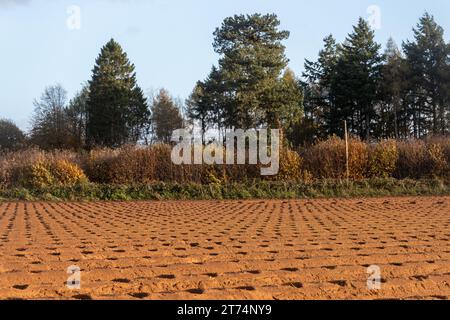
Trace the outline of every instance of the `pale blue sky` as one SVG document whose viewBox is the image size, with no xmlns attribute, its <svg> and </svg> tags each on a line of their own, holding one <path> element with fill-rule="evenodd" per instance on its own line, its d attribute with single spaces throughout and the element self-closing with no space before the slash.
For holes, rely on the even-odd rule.
<svg viewBox="0 0 450 320">
<path fill-rule="evenodd" d="M 331 32 L 341 42 L 350 31 L 360 15 L 368 19 L 367 7 L 377 5 L 381 10 L 381 29 L 376 31 L 378 42 L 385 44 L 389 36 L 393 36 L 399 45 L 403 40 L 412 38 L 412 28 L 426 10 L 435 16 L 438 23 L 444 27 L 448 42 L 450 31 L 450 0 L 317 0 L 313 1 L 297 0 L 72 0 L 0 0 L 0 117 L 15 120 L 21 128 L 27 129 L 33 108 L 33 99 L 39 97 L 46 86 L 59 83 L 65 87 L 70 97 L 90 78 L 92 67 L 101 47 L 111 38 L 115 38 L 123 47 L 136 67 L 139 85 L 147 92 L 152 89 L 165 87 L 174 95 L 183 99 L 188 96 L 196 81 L 205 78 L 217 58 L 212 48 L 213 32 L 226 16 L 243 13 L 277 13 L 282 23 L 282 28 L 291 31 L 291 37 L 285 43 L 291 68 L 300 76 L 305 58 L 314 59 L 322 46 L 322 39 Z M 69 30 L 65 24 L 68 18 L 67 7 L 77 5 L 81 10 L 81 30 Z"/>
</svg>

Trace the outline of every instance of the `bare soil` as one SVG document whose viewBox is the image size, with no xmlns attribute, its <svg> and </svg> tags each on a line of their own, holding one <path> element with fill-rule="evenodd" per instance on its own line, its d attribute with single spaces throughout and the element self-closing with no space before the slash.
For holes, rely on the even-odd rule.
<svg viewBox="0 0 450 320">
<path fill-rule="evenodd" d="M 0 299 L 450 299 L 450 197 L 409 198 L 399 198 L 279 201 L 208 201 L 166 202 L 26 203 L 0 203 Z M 66 284 L 69 266 L 78 266 L 81 270 L 81 289 L 69 289 Z M 382 287 L 378 290 L 369 290 L 368 285 L 369 269 L 372 265 L 379 267 Z"/>
</svg>

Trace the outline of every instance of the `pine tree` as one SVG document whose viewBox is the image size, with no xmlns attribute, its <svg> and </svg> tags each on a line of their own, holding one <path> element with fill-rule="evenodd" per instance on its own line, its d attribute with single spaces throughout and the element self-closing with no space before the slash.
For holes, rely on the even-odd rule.
<svg viewBox="0 0 450 320">
<path fill-rule="evenodd" d="M 339 57 L 336 67 L 336 72 L 331 90 L 335 97 L 335 101 L 337 109 L 337 116 L 335 120 L 338 126 L 342 128 L 342 120 L 348 120 L 350 131 L 364 139 L 369 140 L 374 129 L 373 126 L 377 121 L 375 107 L 377 103 L 383 57 L 379 52 L 381 46 L 374 41 L 375 36 L 374 32 L 363 18 L 360 18 L 358 23 L 351 34 L 350 33 L 340 50 Z M 337 130 L 339 133 L 343 130 Z"/>
<path fill-rule="evenodd" d="M 335 75 L 338 58 L 338 52 L 339 48 L 333 36 L 329 34 L 324 40 L 324 48 L 320 51 L 318 60 L 314 62 L 307 60 L 305 62 L 305 72 L 302 74 L 305 80 L 303 84 L 305 95 L 305 99 L 304 106 L 306 119 L 305 124 L 310 124 L 310 134 L 314 135 L 313 139 L 322 138 L 330 134 L 337 133 L 338 129 L 336 119 L 338 116 L 333 94 L 331 90 Z"/>
<path fill-rule="evenodd" d="M 403 102 L 404 81 L 405 75 L 404 68 L 405 62 L 404 58 L 393 38 L 389 38 L 385 53 L 385 62 L 382 68 L 381 105 L 379 112 L 378 137 L 399 139 L 400 136 L 405 137 L 408 135 L 406 122 L 407 116 L 406 111 L 402 108 Z"/>
<path fill-rule="evenodd" d="M 448 46 L 443 39 L 444 30 L 435 21 L 432 15 L 426 13 L 421 18 L 415 29 L 413 29 L 414 35 L 414 42 L 408 41 L 402 45 L 405 52 L 408 65 L 408 75 L 410 90 L 408 98 L 410 102 L 410 110 L 413 120 L 413 129 L 415 137 L 421 137 L 429 133 L 445 133 L 448 129 L 448 122 L 445 121 L 448 111 L 448 93 L 449 83 L 444 72 L 448 68 L 450 56 L 450 51 Z"/>
<path fill-rule="evenodd" d="M 89 83 L 89 97 L 87 107 L 87 141 L 89 146 L 102 145 L 100 146 L 116 147 L 130 142 L 135 143 L 143 135 L 143 131 L 148 125 L 150 117 L 150 112 L 142 91 L 137 85 L 136 81 L 135 66 L 129 62 L 126 54 L 122 49 L 120 45 L 112 39 L 103 47 L 100 54 L 96 60 L 91 81 Z"/>
<path fill-rule="evenodd" d="M 205 141 L 205 133 L 208 128 L 209 124 L 209 118 L 211 109 L 206 96 L 207 92 L 205 83 L 201 81 L 198 81 L 190 96 L 186 101 L 187 109 L 187 115 L 194 125 L 196 125 L 195 121 L 199 121 L 201 131 L 202 139 L 202 143 L 206 142 Z"/>
<path fill-rule="evenodd" d="M 228 128 L 240 128 L 245 129 L 254 128 L 263 123 L 268 126 L 277 126 L 277 120 L 273 118 L 273 105 L 267 102 L 267 97 L 276 90 L 283 72 L 289 62 L 285 56 L 285 47 L 281 42 L 289 37 L 289 31 L 278 31 L 280 23 L 275 14 L 267 15 L 253 14 L 255 15 L 238 15 L 225 19 L 221 27 L 215 31 L 214 50 L 222 56 L 219 62 L 219 67 L 223 92 L 222 94 L 226 102 L 224 106 L 225 124 Z"/>
<path fill-rule="evenodd" d="M 261 125 L 266 125 L 271 128 L 282 129 L 288 134 L 292 126 L 300 120 L 303 115 L 303 92 L 299 81 L 292 70 L 286 69 L 280 80 L 277 80 L 273 88 L 264 92 L 261 106 L 264 113 L 262 117 Z"/>
<path fill-rule="evenodd" d="M 214 128 L 220 132 L 226 128 L 226 124 L 231 121 L 227 112 L 229 110 L 228 106 L 230 102 L 225 95 L 222 80 L 222 76 L 219 69 L 213 66 L 210 74 L 205 81 L 199 81 L 193 91 L 186 103 L 188 107 L 188 115 L 190 118 L 199 122 L 202 132 L 202 140 L 204 143 L 204 134 L 207 129 Z"/>
<path fill-rule="evenodd" d="M 173 131 L 179 129 L 183 128 L 183 119 L 180 111 L 180 107 L 165 89 L 161 89 L 157 96 L 154 98 L 152 106 L 152 122 L 153 132 L 158 142 L 170 143 L 172 137 Z"/>
</svg>

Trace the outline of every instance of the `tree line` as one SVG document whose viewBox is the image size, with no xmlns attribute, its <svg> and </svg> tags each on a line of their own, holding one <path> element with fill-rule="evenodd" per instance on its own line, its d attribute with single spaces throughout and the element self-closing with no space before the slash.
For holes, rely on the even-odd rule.
<svg viewBox="0 0 450 320">
<path fill-rule="evenodd" d="M 290 32 L 280 29 L 280 22 L 275 14 L 236 15 L 225 19 L 215 31 L 213 49 L 221 57 L 205 79 L 197 82 L 185 103 L 178 102 L 164 88 L 151 98 L 147 97 L 137 83 L 135 68 L 119 44 L 112 39 L 102 48 L 92 71 L 92 77 L 69 102 L 67 93 L 61 85 L 47 87 L 41 97 L 34 102 L 35 110 L 31 121 L 32 127 L 27 136 L 10 121 L 0 120 L 0 146 L 4 149 L 15 149 L 28 143 L 47 149 L 90 149 L 98 146 L 115 148 L 125 144 L 161 142 L 169 143 L 173 129 L 197 126 L 204 132 L 209 128 L 223 134 L 227 129 L 274 128 L 283 129 L 288 142 L 294 146 L 309 144 L 332 135 L 343 136 L 343 121 L 347 122 L 350 133 L 366 141 L 389 138 L 420 138 L 430 135 L 445 135 L 450 133 L 450 44 L 445 42 L 443 28 L 438 25 L 429 13 L 422 16 L 414 30 L 414 39 L 403 42 L 400 49 L 391 38 L 384 51 L 375 40 L 375 33 L 361 17 L 343 43 L 338 43 L 332 35 L 327 36 L 316 61 L 305 60 L 305 72 L 299 78 L 289 67 L 283 42 L 289 38 Z"/>
<path fill-rule="evenodd" d="M 310 138 L 324 137 L 335 134 L 342 135 L 342 122 L 347 120 L 351 133 L 363 139 L 402 138 L 422 138 L 429 135 L 444 135 L 450 132 L 450 45 L 443 40 L 444 29 L 438 25 L 430 14 L 426 12 L 414 29 L 414 40 L 403 42 L 400 50 L 392 38 L 389 39 L 385 52 L 381 53 L 381 46 L 374 41 L 374 33 L 362 18 L 343 43 L 338 45 L 332 35 L 324 38 L 324 48 L 320 51 L 318 61 L 306 61 L 303 85 L 305 96 L 304 108 L 306 116 L 302 121 L 303 127 L 309 130 Z"/>
</svg>

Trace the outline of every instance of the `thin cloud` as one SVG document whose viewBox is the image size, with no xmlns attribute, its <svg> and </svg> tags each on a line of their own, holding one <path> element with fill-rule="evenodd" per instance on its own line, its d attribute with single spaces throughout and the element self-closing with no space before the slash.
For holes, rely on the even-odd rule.
<svg viewBox="0 0 450 320">
<path fill-rule="evenodd" d="M 0 0 L 0 7 L 10 7 L 18 5 L 27 5 L 29 4 L 31 0 Z"/>
<path fill-rule="evenodd" d="M 27 5 L 32 2 L 30 1 L 32 0 L 0 0 L 0 7 L 11 7 L 19 5 Z M 110 3 L 126 4 L 139 3 L 145 2 L 144 3 L 147 1 L 137 0 L 103 0 Z M 157 3 L 161 0 L 150 0 L 152 2 Z"/>
</svg>

